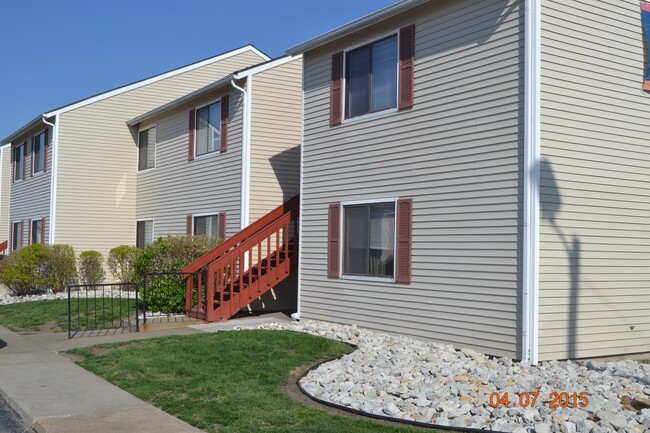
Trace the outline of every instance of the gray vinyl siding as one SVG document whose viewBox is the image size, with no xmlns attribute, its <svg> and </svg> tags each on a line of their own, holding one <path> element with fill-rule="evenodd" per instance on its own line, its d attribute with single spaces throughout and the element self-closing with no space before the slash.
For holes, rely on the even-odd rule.
<svg viewBox="0 0 650 433">
<path fill-rule="evenodd" d="M 133 131 L 126 125 L 126 121 L 217 80 L 231 72 L 258 63 L 264 59 L 251 51 L 241 53 L 183 73 L 178 74 L 73 110 L 60 115 L 58 176 L 55 239 L 57 243 L 70 243 L 79 251 L 93 249 L 107 255 L 110 248 L 123 244 L 134 244 L 136 227 L 137 131 Z"/>
<path fill-rule="evenodd" d="M 52 153 L 53 130 L 48 126 L 48 138 L 47 171 L 31 175 L 31 137 L 45 131 L 45 125 L 42 125 L 11 143 L 14 149 L 26 141 L 27 145 L 26 150 L 25 178 L 10 183 L 9 225 L 14 222 L 24 221 L 25 227 L 23 235 L 23 246 L 30 243 L 28 225 L 30 220 L 45 218 L 45 243 L 48 239 L 50 224 L 50 208 Z M 13 179 L 13 163 L 10 167 L 10 179 Z M 11 160 L 13 152 L 9 151 L 5 156 Z"/>
<path fill-rule="evenodd" d="M 488 0 L 477 9 L 475 2 L 465 0 L 456 2 L 433 2 L 317 50 L 306 53 L 304 85 L 305 106 L 302 211 L 301 289 L 300 304 L 302 317 L 357 324 L 374 329 L 480 349 L 484 352 L 520 358 L 520 329 L 522 176 L 521 171 L 523 119 L 523 1 Z M 326 278 L 327 253 L 328 205 L 345 200 L 413 198 L 413 281 L 410 285 Z M 343 49 L 371 41 L 412 22 L 416 24 L 415 79 L 415 103 L 412 109 L 329 127 L 330 55 Z"/>
<path fill-rule="evenodd" d="M 302 92 L 302 59 L 297 59 L 254 75 L 252 83 L 251 144 L 250 171 L 250 222 L 254 221 L 299 193 Z"/>
<path fill-rule="evenodd" d="M 137 178 L 137 220 L 154 219 L 154 238 L 161 236 L 186 234 L 186 219 L 188 214 L 226 213 L 226 233 L 229 237 L 240 230 L 241 159 L 241 151 L 243 100 L 241 93 L 228 87 L 229 101 L 228 147 L 225 153 L 215 152 L 196 157 L 193 161 L 188 161 L 188 142 L 189 110 L 217 101 L 225 94 L 224 90 L 214 92 L 155 120 L 157 131 L 156 154 L 156 168 L 138 173 Z"/>
<path fill-rule="evenodd" d="M 644 47 L 638 1 L 599 2 L 596 8 L 592 2 L 579 0 L 569 3 L 559 0 L 546 0 L 542 6 L 542 134 L 540 260 L 540 319 L 539 350 L 541 359 L 616 355 L 650 351 L 650 233 L 648 229 L 650 214 L 650 152 L 649 97 L 641 90 L 644 72 Z"/>
</svg>

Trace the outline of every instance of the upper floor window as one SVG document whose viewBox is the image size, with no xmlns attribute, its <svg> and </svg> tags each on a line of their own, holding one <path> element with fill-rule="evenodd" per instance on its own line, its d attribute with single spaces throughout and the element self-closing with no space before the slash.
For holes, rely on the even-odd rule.
<svg viewBox="0 0 650 433">
<path fill-rule="evenodd" d="M 197 109 L 196 114 L 196 154 L 197 156 L 220 150 L 221 140 L 221 102 L 216 102 L 207 106 Z"/>
<path fill-rule="evenodd" d="M 156 127 L 153 127 L 139 132 L 138 141 L 138 170 L 140 171 L 149 169 L 155 167 L 155 158 L 156 136 Z"/>
<path fill-rule="evenodd" d="M 45 170 L 46 146 L 46 135 L 45 131 L 33 137 L 32 142 L 32 161 L 33 173 L 41 172 Z"/>
<path fill-rule="evenodd" d="M 397 34 L 353 50 L 346 53 L 346 67 L 345 71 L 346 89 L 345 99 L 346 103 L 346 118 L 350 118 L 395 107 L 397 106 Z"/>
<path fill-rule="evenodd" d="M 26 142 L 15 148 L 14 153 L 14 180 L 24 179 L 25 175 L 25 160 Z"/>
</svg>

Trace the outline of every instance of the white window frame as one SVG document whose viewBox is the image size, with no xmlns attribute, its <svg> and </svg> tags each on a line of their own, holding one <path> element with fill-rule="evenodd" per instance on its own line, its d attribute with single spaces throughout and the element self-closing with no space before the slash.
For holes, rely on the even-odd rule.
<svg viewBox="0 0 650 433">
<path fill-rule="evenodd" d="M 214 104 L 219 103 L 220 107 L 219 114 L 224 109 L 221 107 L 221 103 L 222 95 L 216 99 L 210 101 L 210 102 L 194 107 L 195 112 L 194 127 L 194 141 L 193 145 L 194 147 L 194 160 L 212 157 L 221 153 L 219 149 L 207 152 L 203 154 L 199 155 L 197 152 L 197 146 L 198 130 L 197 126 L 198 120 L 198 112 L 199 110 Z M 220 130 L 220 135 L 221 133 L 221 128 Z M 221 139 L 221 134 L 220 136 L 220 141 Z M 221 121 L 221 118 L 218 119 Z"/>
<path fill-rule="evenodd" d="M 191 236 L 198 236 L 194 233 L 195 223 L 195 218 L 200 217 L 202 217 L 213 216 L 217 218 L 217 232 L 219 228 L 219 217 L 220 213 L 224 213 L 221 211 L 218 212 L 208 212 L 198 213 L 192 214 L 192 219 Z M 218 238 L 218 235 L 214 237 Z"/>
<path fill-rule="evenodd" d="M 140 219 L 137 219 L 135 223 L 135 244 L 137 248 L 138 227 L 138 223 L 140 222 L 144 222 L 151 221 L 152 225 L 152 238 L 150 242 L 149 243 L 153 242 L 155 238 L 155 223 L 154 218 L 144 218 Z M 148 244 L 145 238 L 145 246 Z"/>
<path fill-rule="evenodd" d="M 33 239 L 34 233 L 33 226 L 35 222 L 40 224 L 44 224 L 43 218 L 35 218 L 29 220 L 29 224 L 30 224 L 28 233 L 29 233 L 28 245 L 30 245 L 34 244 Z M 41 244 L 45 244 L 44 239 L 41 239 L 40 245 Z"/>
<path fill-rule="evenodd" d="M 400 30 L 399 28 L 372 38 L 369 38 L 358 44 L 348 47 L 343 51 L 342 95 L 342 117 L 341 124 L 347 124 L 354 123 L 388 115 L 398 112 L 399 98 L 399 76 L 400 34 Z M 346 77 L 347 63 L 347 56 L 348 52 L 353 51 L 357 49 L 389 37 L 394 35 L 397 37 L 396 75 L 396 106 L 379 111 L 371 112 L 358 116 L 350 118 L 346 118 L 347 106 L 347 81 Z"/>
<path fill-rule="evenodd" d="M 339 213 L 339 267 L 338 271 L 340 279 L 355 280 L 374 282 L 395 283 L 397 260 L 396 250 L 397 242 L 397 198 L 393 197 L 394 198 L 378 199 L 354 200 L 344 201 L 340 202 L 341 211 Z M 362 205 L 383 204 L 387 203 L 393 203 L 395 209 L 394 234 L 394 239 L 393 248 L 394 256 L 393 277 L 380 277 L 353 275 L 343 274 L 344 252 L 344 238 L 345 206 Z"/>
<path fill-rule="evenodd" d="M 46 140 L 48 134 L 46 134 L 47 129 L 33 136 L 31 142 L 32 149 L 31 156 L 35 155 L 34 148 L 35 138 L 40 135 L 44 135 L 43 149 L 42 147 L 41 152 L 43 156 L 43 169 L 39 171 L 35 171 L 36 169 L 36 165 L 32 160 L 32 164 L 33 170 L 32 176 L 40 175 L 45 172 L 47 157 L 46 149 L 48 148 Z"/>
<path fill-rule="evenodd" d="M 22 157 L 21 161 L 20 165 L 23 172 L 22 176 L 16 177 L 18 170 L 18 163 L 15 162 L 15 153 L 13 156 L 14 158 L 12 162 L 12 166 L 14 167 L 13 178 L 13 182 L 21 181 L 26 179 L 26 174 L 25 172 L 27 168 L 26 165 L 26 160 L 24 163 L 22 160 L 25 160 L 27 155 L 27 145 L 28 141 L 26 140 L 16 147 L 16 151 L 22 148 Z"/>
<path fill-rule="evenodd" d="M 137 173 L 142 173 L 149 172 L 153 170 L 157 167 L 157 152 L 158 144 L 157 137 L 158 127 L 157 123 L 138 129 L 137 142 L 137 148 L 136 169 Z M 147 131 L 153 128 L 156 128 L 154 143 L 154 161 L 153 167 L 140 170 L 139 168 L 140 146 L 140 136 L 141 132 Z"/>
</svg>

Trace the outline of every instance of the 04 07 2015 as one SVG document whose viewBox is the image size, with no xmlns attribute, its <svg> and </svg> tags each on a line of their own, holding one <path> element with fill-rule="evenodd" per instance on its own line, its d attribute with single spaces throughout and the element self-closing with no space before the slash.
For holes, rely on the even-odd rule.
<svg viewBox="0 0 650 433">
<path fill-rule="evenodd" d="M 589 404 L 589 399 L 586 392 L 575 393 L 559 392 L 554 391 L 549 393 L 547 398 L 542 398 L 542 402 L 538 403 L 540 395 L 540 391 L 532 391 L 530 392 L 523 392 L 516 394 L 511 398 L 508 392 L 501 393 L 495 392 L 491 393 L 489 397 L 489 404 L 495 408 L 502 406 L 507 407 L 512 407 L 517 405 L 524 408 L 534 407 L 538 404 L 547 404 L 551 409 L 555 409 L 563 407 L 579 408 L 586 408 Z"/>
</svg>

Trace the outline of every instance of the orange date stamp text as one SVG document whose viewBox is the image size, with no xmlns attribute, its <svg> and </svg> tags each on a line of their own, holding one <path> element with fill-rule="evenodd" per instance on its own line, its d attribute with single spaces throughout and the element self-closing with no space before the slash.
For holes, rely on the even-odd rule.
<svg viewBox="0 0 650 433">
<path fill-rule="evenodd" d="M 575 393 L 559 392 L 550 392 L 547 399 L 542 398 L 543 402 L 537 403 L 541 393 L 535 390 L 530 392 L 523 392 L 518 395 L 518 398 L 511 399 L 508 392 L 501 393 L 495 392 L 491 393 L 489 397 L 489 405 L 495 408 L 502 406 L 507 407 L 518 405 L 523 408 L 533 408 L 537 404 L 547 404 L 549 408 L 554 409 L 563 407 L 578 408 L 586 408 L 589 404 L 589 400 L 586 392 Z"/>
</svg>

